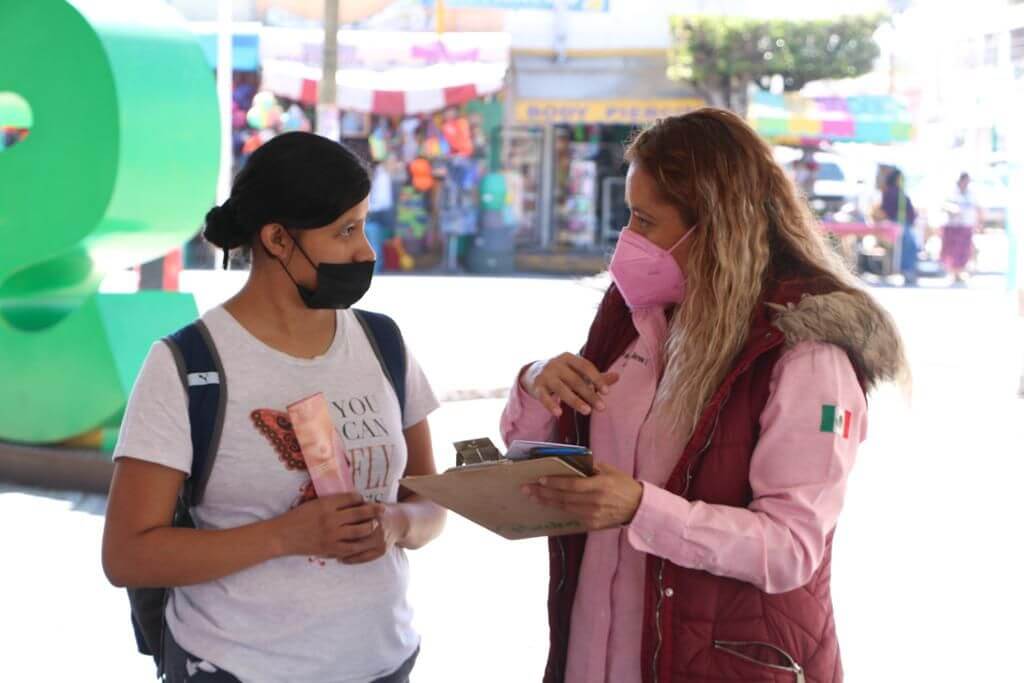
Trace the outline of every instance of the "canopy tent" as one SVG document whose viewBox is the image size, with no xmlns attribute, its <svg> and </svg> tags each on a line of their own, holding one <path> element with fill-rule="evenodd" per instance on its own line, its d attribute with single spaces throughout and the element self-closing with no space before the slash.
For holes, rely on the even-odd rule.
<svg viewBox="0 0 1024 683">
<path fill-rule="evenodd" d="M 311 21 L 321 21 L 324 13 L 324 0 L 256 0 L 255 4 L 258 14 L 263 17 L 273 10 Z M 347 0 L 339 4 L 339 23 L 345 24 L 364 21 L 393 4 L 395 0 Z"/>
<path fill-rule="evenodd" d="M 457 106 L 482 96 L 498 92 L 503 88 L 505 68 L 491 65 L 465 64 L 461 65 L 437 65 L 420 68 L 403 68 L 380 72 L 369 70 L 340 70 L 337 75 L 337 105 L 341 110 L 389 115 L 406 115 L 437 112 L 449 106 Z M 310 105 L 317 103 L 320 69 L 299 64 L 284 62 L 264 62 L 263 88 L 281 96 Z"/>
<path fill-rule="evenodd" d="M 431 113 L 500 91 L 503 87 L 509 62 L 510 40 L 506 33 L 469 33 L 440 35 L 427 32 L 401 32 L 341 31 L 339 35 L 339 57 L 337 106 L 346 111 L 392 115 Z M 282 29 L 268 29 L 261 35 L 262 87 L 280 96 L 311 105 L 316 103 L 321 71 L 320 63 L 322 34 Z"/>
<path fill-rule="evenodd" d="M 890 144 L 910 141 L 913 131 L 908 108 L 894 97 L 881 95 L 805 97 L 798 94 L 777 95 L 758 91 L 750 104 L 748 118 L 758 132 L 773 143 L 815 146 L 823 142 L 852 142 L 882 144 Z"/>
</svg>

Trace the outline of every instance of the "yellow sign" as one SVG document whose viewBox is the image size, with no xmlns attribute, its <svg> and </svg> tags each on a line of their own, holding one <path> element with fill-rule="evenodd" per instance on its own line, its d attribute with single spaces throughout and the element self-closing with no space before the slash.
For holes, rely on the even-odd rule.
<svg viewBox="0 0 1024 683">
<path fill-rule="evenodd" d="M 683 114 L 706 105 L 699 97 L 680 99 L 595 100 L 523 100 L 516 103 L 516 122 L 527 124 L 543 124 L 550 123 L 559 124 L 594 123 L 617 124 L 642 124 L 651 122 L 657 119 Z"/>
</svg>

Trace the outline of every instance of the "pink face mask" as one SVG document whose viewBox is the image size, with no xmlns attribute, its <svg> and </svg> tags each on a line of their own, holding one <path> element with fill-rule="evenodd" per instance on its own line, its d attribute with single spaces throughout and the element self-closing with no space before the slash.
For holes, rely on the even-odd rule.
<svg viewBox="0 0 1024 683">
<path fill-rule="evenodd" d="M 685 278 L 672 254 L 694 232 L 692 227 L 677 243 L 667 250 L 661 248 L 633 230 L 623 229 L 611 261 L 610 272 L 613 280 L 632 311 L 657 306 L 663 307 L 680 303 L 685 295 Z"/>
</svg>

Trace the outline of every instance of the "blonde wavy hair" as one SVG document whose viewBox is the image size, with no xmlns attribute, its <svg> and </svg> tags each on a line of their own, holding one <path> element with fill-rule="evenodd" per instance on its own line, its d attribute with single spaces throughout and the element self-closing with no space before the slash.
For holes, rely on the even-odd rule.
<svg viewBox="0 0 1024 683">
<path fill-rule="evenodd" d="M 696 225 L 686 257 L 687 295 L 671 321 L 664 374 L 657 399 L 661 410 L 675 421 L 676 430 L 686 426 L 690 437 L 706 404 L 725 377 L 746 342 L 754 313 L 769 282 L 782 270 L 797 272 L 837 291 L 868 298 L 840 258 L 827 245 L 808 206 L 773 157 L 772 150 L 743 119 L 729 111 L 707 108 L 659 121 L 636 135 L 627 147 L 626 160 L 641 167 L 654 178 L 663 197 L 679 209 L 685 225 Z"/>
</svg>

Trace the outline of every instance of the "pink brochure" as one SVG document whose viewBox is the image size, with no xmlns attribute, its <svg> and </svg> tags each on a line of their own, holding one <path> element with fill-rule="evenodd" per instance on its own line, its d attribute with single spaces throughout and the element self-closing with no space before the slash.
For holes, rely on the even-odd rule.
<svg viewBox="0 0 1024 683">
<path fill-rule="evenodd" d="M 287 410 L 309 473 L 318 496 L 323 497 L 353 491 L 354 487 L 351 468 L 341 439 L 331 420 L 327 403 L 323 393 L 318 393 L 288 406 Z"/>
</svg>

